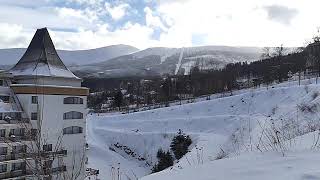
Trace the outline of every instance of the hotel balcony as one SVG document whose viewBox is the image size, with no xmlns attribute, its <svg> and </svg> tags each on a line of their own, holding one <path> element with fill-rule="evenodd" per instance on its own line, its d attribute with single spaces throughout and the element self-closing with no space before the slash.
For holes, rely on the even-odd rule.
<svg viewBox="0 0 320 180">
<path fill-rule="evenodd" d="M 22 118 L 22 113 L 20 112 L 0 112 L 0 124 L 14 124 L 25 123 L 29 123 L 30 121 L 30 119 L 28 118 Z"/>
<path fill-rule="evenodd" d="M 11 154 L 1 155 L 0 156 L 0 162 L 15 160 L 24 159 L 31 159 L 36 157 L 39 156 L 46 158 L 49 158 L 57 156 L 66 156 L 67 154 L 67 150 L 62 150 L 58 151 L 54 151 L 56 152 L 50 151 L 43 151 L 38 153 L 34 153 L 16 152 L 11 152 Z"/>
<path fill-rule="evenodd" d="M 9 137 L 0 137 L 0 143 L 9 143 L 14 142 L 29 141 L 35 141 L 36 139 L 36 137 L 34 136 L 28 136 L 22 135 L 20 136 L 12 135 Z"/>
<path fill-rule="evenodd" d="M 36 170 L 28 170 L 25 169 L 21 170 L 17 170 L 8 172 L 0 173 L 0 179 L 4 179 L 21 178 L 28 176 L 30 177 L 34 176 Z M 66 171 L 66 166 L 61 166 L 59 167 L 47 169 L 44 169 L 42 173 L 41 174 L 42 176 L 58 174 Z M 37 173 L 39 172 L 38 170 Z"/>
</svg>

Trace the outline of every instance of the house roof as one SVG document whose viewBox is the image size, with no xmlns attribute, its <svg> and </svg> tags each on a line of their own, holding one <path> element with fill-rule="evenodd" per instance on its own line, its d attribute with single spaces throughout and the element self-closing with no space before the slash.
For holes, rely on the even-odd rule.
<svg viewBox="0 0 320 180">
<path fill-rule="evenodd" d="M 71 78 L 80 79 L 74 75 L 64 64 L 57 53 L 57 52 L 51 39 L 47 28 L 37 29 L 37 30 L 33 38 L 26 51 L 22 57 L 16 65 L 8 71 L 15 76 L 37 76 L 58 77 Z"/>
</svg>

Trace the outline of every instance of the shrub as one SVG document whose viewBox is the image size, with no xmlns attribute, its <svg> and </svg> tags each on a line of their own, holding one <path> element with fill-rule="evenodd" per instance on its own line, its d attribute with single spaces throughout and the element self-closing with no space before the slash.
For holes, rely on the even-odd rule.
<svg viewBox="0 0 320 180">
<path fill-rule="evenodd" d="M 161 171 L 171 166 L 173 166 L 173 158 L 170 152 L 169 151 L 165 152 L 161 149 L 159 149 L 157 153 L 158 163 L 154 165 L 154 168 L 153 166 L 152 171 L 153 173 Z"/>
<path fill-rule="evenodd" d="M 189 135 L 185 135 L 182 131 L 182 130 L 179 129 L 179 131 L 177 135 L 175 136 L 174 137 L 171 143 L 170 147 L 172 151 L 175 156 L 176 159 L 181 159 L 188 151 L 189 146 L 192 144 L 192 141 Z"/>
<path fill-rule="evenodd" d="M 221 148 L 217 155 L 216 154 L 215 160 L 223 159 L 228 157 L 228 153 L 226 152 Z"/>
<path fill-rule="evenodd" d="M 298 107 L 301 112 L 310 113 L 315 113 L 317 110 L 317 105 L 315 104 L 309 104 L 301 103 L 303 104 L 299 104 Z"/>
</svg>

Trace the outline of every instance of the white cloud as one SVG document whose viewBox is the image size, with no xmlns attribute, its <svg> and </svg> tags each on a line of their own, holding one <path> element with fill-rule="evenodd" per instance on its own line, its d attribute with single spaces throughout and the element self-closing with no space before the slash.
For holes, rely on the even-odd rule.
<svg viewBox="0 0 320 180">
<path fill-rule="evenodd" d="M 64 8 L 58 8 L 54 9 L 57 11 L 58 16 L 65 20 L 70 21 L 68 22 L 76 21 L 91 22 L 95 22 L 93 21 L 98 20 L 98 16 L 95 12 L 88 9 L 82 10 L 78 10 L 70 8 L 66 8 L 62 7 Z"/>
<path fill-rule="evenodd" d="M 99 22 L 97 17 L 96 12 L 89 9 L 77 10 L 69 8 L 48 7 L 28 8 L 23 7 L 19 6 L 0 6 L 0 23 L 17 24 L 22 26 L 28 29 L 32 28 L 33 29 L 44 27 L 63 29 L 77 29 L 80 27 L 91 29 L 94 29 Z"/>
<path fill-rule="evenodd" d="M 3 23 L 0 23 L 0 48 L 6 48 L 10 47 L 13 48 L 26 47 L 27 43 L 31 40 L 30 36 L 33 34 L 30 32 L 24 31 L 23 27 L 19 25 Z"/>
<path fill-rule="evenodd" d="M 117 29 L 103 19 L 107 13 L 116 21 L 134 13 L 135 8 L 121 1 L 116 1 L 112 4 L 102 2 L 102 0 L 66 0 L 70 3 L 78 3 L 82 8 L 76 9 L 71 6 L 65 7 L 55 7 L 50 3 L 42 3 L 53 1 L 41 0 L 33 0 L 42 4 L 38 7 L 33 3 L 29 4 L 32 8 L 24 6 L 20 0 L 2 0 L 6 3 L 0 5 L 0 48 L 13 47 L 26 47 L 31 39 L 36 28 L 49 27 L 51 33 L 58 49 L 84 49 L 122 43 L 135 46 L 139 48 L 145 48 L 153 46 L 160 46 L 177 47 L 197 45 L 220 45 L 243 46 L 275 46 L 282 44 L 289 46 L 299 46 L 304 44 L 305 40 L 312 37 L 319 23 L 314 19 L 320 16 L 318 9 L 320 2 L 316 0 L 310 0 L 306 3 L 300 0 L 226 0 L 159 0 L 156 8 L 150 4 L 138 15 L 144 16 L 146 24 L 129 22 L 124 25 L 117 24 Z M 265 8 L 274 6 L 297 11 L 289 16 L 286 14 L 272 13 L 272 18 Z M 151 39 L 158 28 L 162 30 L 158 40 Z M 194 38 L 202 38 L 198 43 L 194 43 Z M 71 29 L 71 32 L 63 32 L 62 29 Z"/>
<path fill-rule="evenodd" d="M 282 23 L 286 25 L 290 25 L 291 21 L 298 13 L 299 12 L 295 9 L 292 9 L 285 6 L 273 5 L 269 6 L 266 6 L 265 8 L 268 14 L 268 18 L 271 20 L 274 20 L 278 22 Z"/>
<path fill-rule="evenodd" d="M 117 5 L 114 6 L 107 2 L 105 4 L 105 8 L 108 13 L 114 20 L 118 20 L 122 18 L 126 15 L 129 8 L 130 8 L 129 4 L 124 3 Z"/>
<path fill-rule="evenodd" d="M 100 4 L 104 1 L 102 0 L 67 0 L 67 2 L 72 3 L 76 3 L 82 5 L 84 5 L 97 6 L 102 5 Z"/>
<path fill-rule="evenodd" d="M 153 11 L 148 7 L 146 7 L 145 6 L 144 11 L 146 15 L 146 25 L 149 27 L 161 28 L 162 30 L 167 31 L 167 29 L 162 22 L 160 18 L 161 17 L 155 16 L 153 15 Z"/>
<path fill-rule="evenodd" d="M 103 25 L 98 28 L 97 31 L 87 30 L 81 30 L 78 32 L 51 32 L 53 40 L 58 48 L 67 49 L 84 49 L 100 47 L 108 45 L 117 44 L 126 44 L 135 46 L 139 48 L 146 48 L 150 45 L 159 46 L 158 42 L 150 39 L 150 37 L 153 33 L 153 29 L 145 26 L 141 26 L 140 24 L 128 22 L 125 26 L 114 31 L 109 31 L 107 26 Z"/>
<path fill-rule="evenodd" d="M 245 0 L 241 1 L 231 0 L 190 0 L 186 1 L 176 0 L 168 2 L 168 0 L 159 0 L 159 5 L 155 13 L 162 15 L 162 19 L 168 19 L 171 25 L 166 33 L 161 34 L 160 39 L 161 43 L 170 45 L 189 46 L 192 42 L 192 36 L 195 34 L 201 34 L 205 36 L 204 42 L 209 45 L 254 46 L 275 46 L 283 43 L 288 46 L 299 46 L 303 44 L 307 38 L 310 38 L 318 25 L 317 22 L 313 21 L 314 17 L 320 17 L 320 12 L 316 10 L 320 3 L 318 0 L 311 0 L 307 3 L 299 0 Z M 275 5 L 285 7 L 290 10 L 294 10 L 298 12 L 286 17 L 282 16 L 281 20 L 287 19 L 286 23 L 280 23 L 270 18 L 269 14 L 265 11 L 265 7 Z M 290 26 L 287 25 L 290 20 Z"/>
</svg>

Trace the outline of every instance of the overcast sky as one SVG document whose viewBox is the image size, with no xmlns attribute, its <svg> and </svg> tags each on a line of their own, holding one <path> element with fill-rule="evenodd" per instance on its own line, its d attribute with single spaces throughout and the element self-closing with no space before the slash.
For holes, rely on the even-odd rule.
<svg viewBox="0 0 320 180">
<path fill-rule="evenodd" d="M 0 48 L 26 47 L 37 28 L 48 27 L 57 49 L 83 49 L 94 48 L 116 44 L 125 44 L 134 46 L 140 49 L 157 46 L 176 47 L 210 45 L 249 46 L 278 46 L 282 43 L 286 46 L 303 46 L 315 34 L 320 24 L 319 20 L 320 14 L 319 8 L 320 0 L 0 0 Z"/>
</svg>

